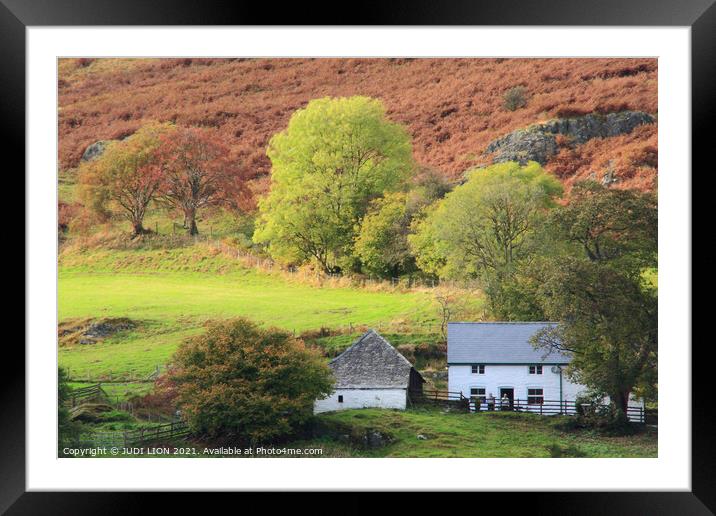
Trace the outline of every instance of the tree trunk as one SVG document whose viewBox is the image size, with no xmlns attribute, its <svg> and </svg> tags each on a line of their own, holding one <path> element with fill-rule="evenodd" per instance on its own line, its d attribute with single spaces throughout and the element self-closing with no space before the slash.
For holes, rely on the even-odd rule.
<svg viewBox="0 0 716 516">
<path fill-rule="evenodd" d="M 630 391 L 621 391 L 615 394 L 614 401 L 617 413 L 616 412 L 615 422 L 619 424 L 625 424 L 628 422 L 628 418 L 627 413 Z"/>
<path fill-rule="evenodd" d="M 199 234 L 195 219 L 196 217 L 196 213 L 194 209 L 190 209 L 185 212 L 185 226 L 189 235 L 194 236 Z"/>
<path fill-rule="evenodd" d="M 143 226 L 142 222 L 137 222 L 133 223 L 133 231 L 132 236 L 133 238 L 143 234 L 147 234 L 147 231 Z"/>
</svg>

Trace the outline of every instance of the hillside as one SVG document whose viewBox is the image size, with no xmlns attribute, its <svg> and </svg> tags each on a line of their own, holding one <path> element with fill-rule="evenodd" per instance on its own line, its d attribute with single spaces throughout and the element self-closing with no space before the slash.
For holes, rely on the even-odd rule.
<svg viewBox="0 0 716 516">
<path fill-rule="evenodd" d="M 264 152 L 271 135 L 285 128 L 292 113 L 315 97 L 365 95 L 382 99 L 392 120 L 405 124 L 412 136 L 417 163 L 437 168 L 451 178 L 458 178 L 468 168 L 490 162 L 484 152 L 490 143 L 516 130 L 553 119 L 635 110 L 657 115 L 657 60 L 651 59 L 104 59 L 60 59 L 59 64 L 59 156 L 61 172 L 76 166 L 87 146 L 99 140 L 126 137 L 148 120 L 173 121 L 180 125 L 216 127 L 247 168 L 257 176 L 259 190 L 265 190 L 270 164 Z M 560 140 L 560 149 L 545 165 L 568 185 L 578 178 L 603 177 L 610 165 L 619 186 L 649 190 L 656 189 L 657 165 L 657 123 L 639 126 L 629 134 L 595 139 L 573 147 Z M 505 108 L 504 92 L 518 86 L 524 87 L 526 105 L 511 111 Z"/>
</svg>

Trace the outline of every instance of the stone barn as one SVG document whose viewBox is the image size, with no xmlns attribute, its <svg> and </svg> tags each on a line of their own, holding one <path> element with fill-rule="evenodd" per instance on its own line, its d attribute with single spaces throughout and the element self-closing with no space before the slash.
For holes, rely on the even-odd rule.
<svg viewBox="0 0 716 516">
<path fill-rule="evenodd" d="M 329 363 L 336 380 L 335 391 L 325 399 L 316 400 L 314 404 L 314 413 L 370 407 L 398 409 L 406 409 L 409 391 L 421 391 L 424 380 L 407 359 L 386 340 L 374 330 L 370 330 L 353 343 L 349 348 Z"/>
</svg>

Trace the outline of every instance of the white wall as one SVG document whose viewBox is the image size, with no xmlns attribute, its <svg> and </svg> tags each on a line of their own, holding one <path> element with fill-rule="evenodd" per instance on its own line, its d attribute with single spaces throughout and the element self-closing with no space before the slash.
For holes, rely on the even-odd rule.
<svg viewBox="0 0 716 516">
<path fill-rule="evenodd" d="M 543 365 L 542 374 L 529 374 L 529 365 L 493 365 L 485 364 L 485 374 L 472 374 L 470 365 L 450 365 L 448 371 L 448 390 L 454 392 L 461 392 L 466 397 L 470 397 L 470 389 L 474 387 L 484 388 L 487 397 L 491 392 L 499 403 L 500 388 L 514 388 L 514 399 L 527 400 L 527 388 L 543 388 L 544 400 L 549 401 L 560 401 L 560 374 L 551 372 L 551 365 Z M 562 401 L 574 401 L 580 393 L 586 391 L 586 386 L 570 382 L 563 371 L 562 376 Z M 629 405 L 631 407 L 643 407 L 643 401 L 631 399 Z M 539 407 L 535 407 L 536 412 Z M 487 407 L 483 405 L 483 409 Z"/>
<path fill-rule="evenodd" d="M 551 366 L 543 365 L 543 374 L 529 374 L 528 365 L 486 365 L 485 366 L 485 374 L 472 374 L 470 365 L 450 365 L 448 372 L 448 391 L 462 392 L 464 396 L 469 397 L 471 387 L 484 387 L 488 396 L 490 392 L 498 399 L 501 387 L 514 388 L 514 399 L 527 400 L 527 388 L 542 388 L 545 400 L 560 400 L 559 374 L 551 373 Z M 573 401 L 580 392 L 586 388 L 570 382 L 563 373 L 562 377 L 562 399 Z"/>
<path fill-rule="evenodd" d="M 406 389 L 339 389 L 325 399 L 314 401 L 314 414 L 330 411 L 375 407 L 380 408 L 405 409 L 407 396 Z M 339 394 L 343 396 L 343 402 L 339 404 L 338 399 Z"/>
</svg>

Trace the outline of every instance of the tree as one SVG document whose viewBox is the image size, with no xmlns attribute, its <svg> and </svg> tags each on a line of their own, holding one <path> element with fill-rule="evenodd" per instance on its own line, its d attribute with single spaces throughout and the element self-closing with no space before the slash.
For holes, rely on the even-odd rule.
<svg viewBox="0 0 716 516">
<path fill-rule="evenodd" d="M 355 242 L 355 253 L 360 259 L 366 271 L 384 277 L 395 277 L 415 271 L 415 262 L 407 240 L 410 217 L 406 203 L 406 193 L 391 193 L 372 202 L 370 211 L 363 219 L 360 231 Z"/>
<path fill-rule="evenodd" d="M 191 128 L 182 128 L 162 136 L 160 147 L 157 150 L 157 159 L 161 164 L 161 180 L 159 198 L 165 205 L 178 210 L 184 215 L 184 225 L 191 236 L 199 233 L 196 222 L 197 212 L 204 207 L 215 205 L 237 206 L 250 195 L 246 183 L 246 174 L 230 156 L 229 148 L 220 141 L 218 133 L 207 129 Z"/>
<path fill-rule="evenodd" d="M 614 189 L 608 188 L 595 181 L 582 181 L 575 184 L 572 190 L 569 203 L 553 211 L 551 223 L 558 231 L 562 239 L 577 245 L 590 261 L 596 262 L 601 261 L 628 260 L 633 270 L 640 273 L 644 267 L 656 266 L 657 245 L 658 209 L 656 196 L 652 193 L 644 193 L 632 190 Z"/>
<path fill-rule="evenodd" d="M 482 283 L 493 313 L 509 318 L 507 288 L 519 266 L 536 255 L 544 244 L 539 231 L 548 209 L 554 206 L 554 201 L 562 192 L 561 184 L 533 161 L 522 167 L 518 163 L 508 162 L 473 171 L 468 177 L 467 182 L 457 187 L 425 212 L 425 216 L 414 223 L 414 233 L 408 237 L 420 268 L 443 278 L 478 278 Z"/>
<path fill-rule="evenodd" d="M 211 437 L 232 437 L 238 441 L 251 443 L 266 442 L 289 434 L 310 417 L 314 400 L 328 395 L 332 391 L 333 379 L 332 374 L 321 354 L 316 350 L 306 347 L 302 341 L 283 331 L 276 329 L 262 329 L 244 318 L 211 324 L 205 333 L 185 341 L 175 354 L 170 380 L 176 390 L 178 403 L 183 415 L 193 430 Z"/>
<path fill-rule="evenodd" d="M 568 368 L 572 376 L 599 393 L 608 395 L 615 405 L 615 422 L 625 422 L 628 398 L 632 392 L 649 395 L 656 392 L 657 372 L 657 335 L 658 297 L 656 285 L 651 283 L 643 272 L 657 265 L 657 201 L 653 194 L 607 188 L 591 180 L 575 184 L 568 204 L 551 212 L 550 221 L 558 237 L 571 246 L 561 258 L 539 260 L 533 270 L 532 289 L 548 318 L 562 322 L 555 328 L 537 335 L 534 344 L 547 349 L 556 348 L 570 353 L 575 357 Z"/>
<path fill-rule="evenodd" d="M 539 290 L 544 309 L 550 320 L 561 321 L 557 326 L 537 333 L 533 338 L 533 345 L 546 350 L 558 350 L 574 356 L 566 372 L 577 382 L 586 385 L 599 393 L 608 395 L 615 407 L 615 420 L 619 423 L 625 422 L 629 397 L 636 387 L 654 382 L 657 364 L 658 302 L 655 289 L 647 288 L 644 283 L 627 271 L 622 271 L 604 263 L 595 263 L 579 258 L 566 258 L 554 263 Z"/>
<path fill-rule="evenodd" d="M 143 226 L 143 220 L 149 205 L 155 198 L 161 182 L 161 172 L 155 152 L 159 145 L 161 136 L 172 130 L 172 125 L 152 123 L 143 127 L 124 140 L 111 142 L 100 157 L 95 160 L 82 165 L 79 172 L 80 194 L 86 207 L 104 216 L 117 210 L 131 223 L 133 237 L 148 232 Z"/>
<path fill-rule="evenodd" d="M 398 187 L 413 168 L 412 152 L 409 135 L 402 127 L 386 119 L 384 107 L 379 100 L 359 96 L 347 98 L 326 98 L 314 100 L 293 114 L 287 128 L 271 139 L 267 153 L 272 163 L 271 188 L 268 196 L 259 202 L 260 215 L 254 241 L 266 244 L 272 257 L 284 262 L 303 263 L 313 260 L 326 272 L 334 272 L 353 265 L 353 242 L 371 200 Z"/>
</svg>

